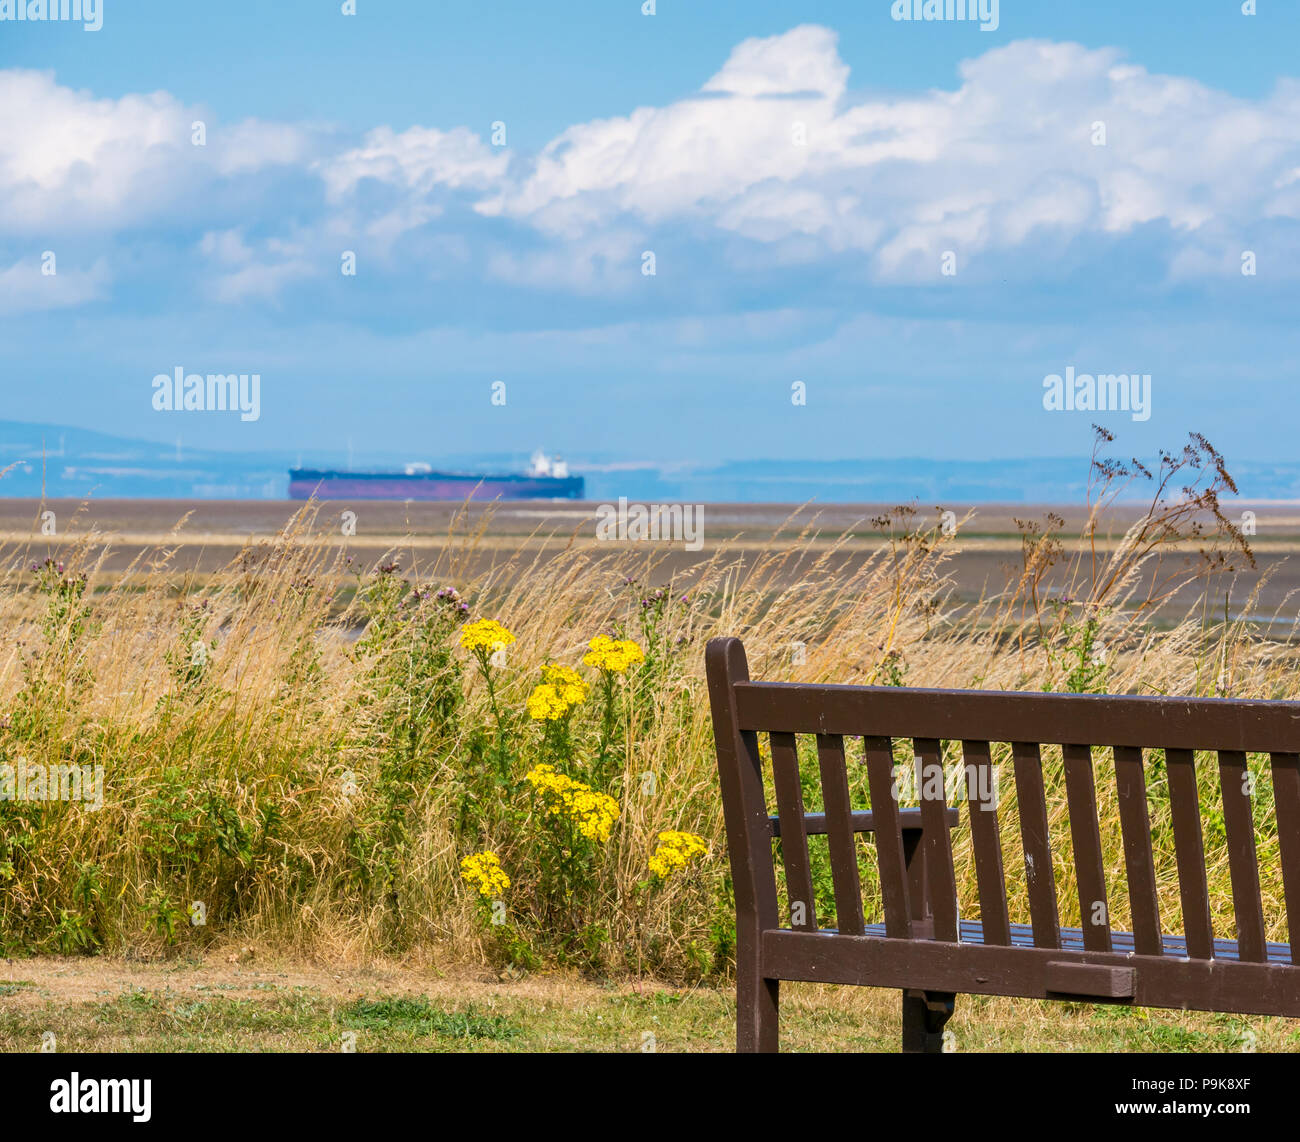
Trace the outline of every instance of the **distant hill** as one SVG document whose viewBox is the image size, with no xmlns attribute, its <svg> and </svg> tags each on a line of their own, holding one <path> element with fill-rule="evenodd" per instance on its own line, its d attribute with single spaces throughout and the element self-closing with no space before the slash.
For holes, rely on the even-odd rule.
<svg viewBox="0 0 1300 1142">
<path fill-rule="evenodd" d="M 997 503 L 1082 503 L 1089 465 L 1086 457 L 974 461 L 922 459 L 727 461 L 712 463 L 626 464 L 609 455 L 567 457 L 573 474 L 585 476 L 588 501 L 612 502 L 623 496 L 638 502 L 818 502 L 867 503 L 917 501 L 922 504 Z M 1 498 L 48 498 L 286 499 L 289 467 L 347 468 L 349 458 L 337 452 L 223 452 L 129 439 L 67 426 L 0 421 L 0 469 L 10 469 L 0 480 Z M 406 462 L 419 459 L 450 470 L 499 473 L 524 471 L 529 457 L 523 453 L 475 453 L 422 457 L 358 451 L 350 460 L 356 469 L 400 470 Z M 1300 500 L 1300 463 L 1228 461 L 1245 499 Z"/>
</svg>

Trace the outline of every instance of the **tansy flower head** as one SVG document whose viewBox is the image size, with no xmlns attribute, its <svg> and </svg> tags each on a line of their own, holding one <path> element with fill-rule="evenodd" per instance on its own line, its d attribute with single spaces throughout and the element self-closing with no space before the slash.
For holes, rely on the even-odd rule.
<svg viewBox="0 0 1300 1142">
<path fill-rule="evenodd" d="M 589 687 L 576 670 L 566 666 L 552 663 L 542 667 L 543 682 L 553 687 L 563 701 L 572 706 L 580 703 L 586 699 Z"/>
<path fill-rule="evenodd" d="M 619 817 L 620 809 L 618 802 L 607 795 L 593 790 L 587 785 L 557 772 L 551 764 L 539 764 L 526 774 L 525 778 L 537 791 L 546 805 L 548 815 L 566 817 L 576 825 L 580 834 L 588 839 L 604 843 L 609 840 L 613 825 Z"/>
<path fill-rule="evenodd" d="M 644 654 L 638 644 L 630 640 L 615 640 L 605 635 L 600 635 L 589 641 L 589 652 L 583 658 L 584 663 L 606 672 L 621 673 L 633 665 L 644 661 Z"/>
<path fill-rule="evenodd" d="M 565 701 L 556 687 L 548 684 L 539 684 L 527 698 L 527 710 L 530 717 L 537 721 L 555 721 L 564 717 L 573 707 Z"/>
<path fill-rule="evenodd" d="M 482 651 L 490 653 L 515 642 L 515 636 L 496 620 L 486 619 L 468 623 L 461 629 L 460 640 L 461 647 L 475 652 Z"/>
<path fill-rule="evenodd" d="M 510 886 L 510 879 L 502 868 L 498 857 L 489 851 L 466 856 L 460 863 L 462 878 L 482 896 L 486 898 L 499 898 Z"/>
<path fill-rule="evenodd" d="M 674 872 L 687 868 L 708 853 L 708 846 L 702 837 L 689 832 L 665 831 L 658 834 L 659 845 L 648 861 L 651 872 L 662 880 L 667 880 Z"/>
<path fill-rule="evenodd" d="M 527 700 L 527 707 L 530 717 L 539 721 L 554 721 L 564 717 L 578 704 L 584 701 L 588 692 L 588 685 L 574 669 L 557 664 L 549 664 L 542 667 L 543 682 L 537 686 Z"/>
</svg>

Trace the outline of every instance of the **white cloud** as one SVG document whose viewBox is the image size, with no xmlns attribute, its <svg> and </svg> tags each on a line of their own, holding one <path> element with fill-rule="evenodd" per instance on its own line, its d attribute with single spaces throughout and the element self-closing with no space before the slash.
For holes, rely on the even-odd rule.
<svg viewBox="0 0 1300 1142">
<path fill-rule="evenodd" d="M 1174 232 L 1193 233 L 1214 219 L 1247 223 L 1261 215 L 1300 217 L 1298 85 L 1283 83 L 1271 98 L 1250 103 L 1184 78 L 1156 75 L 1121 60 L 1114 49 L 1090 50 L 1076 44 L 1021 40 L 962 63 L 957 91 L 853 101 L 832 31 L 806 26 L 769 39 L 744 41 L 702 90 L 713 95 L 570 127 L 544 149 L 526 175 L 480 202 L 479 211 L 522 219 L 567 240 L 635 219 L 655 227 L 677 219 L 700 220 L 759 242 L 815 237 L 826 251 L 862 250 L 877 278 L 932 281 L 942 251 L 953 248 L 969 259 L 983 251 L 1012 249 L 1043 228 L 1065 236 L 1125 233 L 1144 223 L 1166 222 Z M 1092 145 L 1095 122 L 1105 123 L 1107 146 Z"/>
<path fill-rule="evenodd" d="M 251 120 L 218 130 L 210 124 L 205 149 L 190 144 L 191 122 L 204 116 L 165 93 L 102 100 L 58 85 L 50 73 L 0 70 L 0 235 L 82 226 L 110 230 L 147 225 L 164 210 L 208 218 L 213 186 L 273 167 L 320 178 L 326 206 L 308 194 L 285 199 L 251 180 L 240 189 L 263 234 L 280 226 L 290 249 L 263 247 L 238 263 L 237 233 L 204 250 L 222 274 L 221 298 L 261 297 L 310 271 L 308 263 L 353 247 L 394 265 L 398 238 L 421 229 L 467 242 L 463 264 L 516 283 L 588 291 L 606 288 L 610 266 L 663 239 L 726 240 L 725 266 L 785 265 L 845 254 L 859 258 L 865 277 L 888 282 L 933 281 L 943 251 L 954 250 L 964 271 L 982 257 L 1092 236 L 1115 238 L 1151 223 L 1168 227 L 1170 267 L 1178 274 L 1230 264 L 1229 252 L 1260 219 L 1300 219 L 1300 82 L 1283 80 L 1266 99 L 1243 100 L 1184 77 L 1151 74 L 1111 49 L 1025 39 L 962 62 L 954 89 L 895 96 L 855 95 L 833 30 L 809 25 L 740 44 L 692 98 L 569 126 L 536 155 L 512 157 L 466 127 L 377 127 L 357 146 L 327 150 L 326 136 L 306 127 Z M 501 246 L 492 218 L 532 227 L 538 241 Z M 1097 122 L 1105 124 L 1106 146 L 1091 142 Z M 481 215 L 478 229 L 465 227 L 465 209 Z"/>
<path fill-rule="evenodd" d="M 87 270 L 63 269 L 52 275 L 43 275 L 40 261 L 21 261 L 0 271 L 0 310 L 9 315 L 47 311 L 78 306 L 103 296 L 110 278 L 107 267 L 101 259 Z"/>
<path fill-rule="evenodd" d="M 253 300 L 274 301 L 288 283 L 321 273 L 320 265 L 314 262 L 301 242 L 270 238 L 255 247 L 248 244 L 241 229 L 207 232 L 199 242 L 199 250 L 215 268 L 207 279 L 205 293 L 214 300 L 228 304 L 235 304 Z"/>
<path fill-rule="evenodd" d="M 492 148 L 466 127 L 460 127 L 447 131 L 430 128 L 414 127 L 398 134 L 386 125 L 370 132 L 361 146 L 320 162 L 317 167 L 332 200 L 339 200 L 368 178 L 392 184 L 420 194 L 427 194 L 439 187 L 480 189 L 493 185 L 504 175 L 509 160 L 503 151 Z"/>
<path fill-rule="evenodd" d="M 844 93 L 850 69 L 838 58 L 836 33 L 824 27 L 805 24 L 777 37 L 747 39 L 736 47 L 724 67 L 704 85 L 703 90 L 753 97 L 814 92 L 833 99 Z"/>
<path fill-rule="evenodd" d="M 281 164 L 302 163 L 308 152 L 308 133 L 296 127 L 247 121 L 224 130 L 166 92 L 100 99 L 58 84 L 52 72 L 0 69 L 0 232 L 117 229 L 149 221 L 162 208 L 193 202 L 203 187 L 219 178 Z M 208 146 L 194 146 L 190 140 L 194 120 L 207 121 Z"/>
</svg>

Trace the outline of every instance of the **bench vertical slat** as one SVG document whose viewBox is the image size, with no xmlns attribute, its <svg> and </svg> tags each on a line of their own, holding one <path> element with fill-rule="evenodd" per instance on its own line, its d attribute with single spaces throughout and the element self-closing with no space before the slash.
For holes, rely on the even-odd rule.
<svg viewBox="0 0 1300 1142">
<path fill-rule="evenodd" d="M 1142 749 L 1133 747 L 1113 747 L 1116 774 L 1120 820 L 1134 933 L 1135 950 L 1139 955 L 1163 955 L 1163 948 L 1147 800 Z"/>
<path fill-rule="evenodd" d="M 1185 937 L 1189 957 L 1199 959 L 1213 959 L 1213 937 L 1208 895 L 1198 791 L 1193 751 L 1184 749 L 1167 749 L 1165 753 Z"/>
<path fill-rule="evenodd" d="M 963 741 L 962 746 L 967 775 L 967 799 L 978 888 L 983 942 L 987 945 L 1010 946 L 1011 940 L 997 808 L 997 792 L 989 742 Z M 976 793 L 989 790 L 989 800 L 977 800 Z M 971 786 L 972 767 L 974 771 L 974 790 Z"/>
<path fill-rule="evenodd" d="M 1271 755 L 1275 811 L 1292 964 L 1300 967 L 1300 754 L 1276 752 Z"/>
<path fill-rule="evenodd" d="M 911 909 L 906 878 L 906 868 L 897 799 L 894 790 L 892 742 L 890 738 L 866 737 L 864 741 L 865 757 L 875 829 L 875 839 L 885 917 L 886 934 L 889 938 L 912 939 Z"/>
<path fill-rule="evenodd" d="M 1062 749 L 1073 852 L 1079 896 L 1082 932 L 1085 949 L 1095 951 L 1111 951 L 1112 947 L 1104 867 L 1095 794 L 1095 778 L 1090 745 L 1064 744 Z M 1100 922 L 1095 921 L 1100 904 Z"/>
<path fill-rule="evenodd" d="M 817 745 L 823 792 L 832 876 L 836 905 L 838 931 L 854 935 L 865 934 L 856 844 L 843 740 L 842 736 L 817 734 Z"/>
<path fill-rule="evenodd" d="M 1038 947 L 1060 948 L 1059 919 L 1054 879 L 1040 749 L 1036 742 L 1013 742 L 1012 746 L 1022 842 L 1024 851 L 1034 945 Z"/>
<path fill-rule="evenodd" d="M 1219 751 L 1219 769 L 1237 935 L 1238 956 L 1243 962 L 1266 962 L 1265 936 L 1253 817 L 1253 785 L 1249 783 L 1247 759 L 1243 751 Z"/>
<path fill-rule="evenodd" d="M 926 866 L 930 902 L 934 917 L 934 939 L 957 943 L 959 930 L 957 900 L 951 841 L 947 819 L 947 806 L 941 743 L 935 739 L 914 739 L 914 752 L 922 761 L 921 814 L 928 859 Z"/>
<path fill-rule="evenodd" d="M 797 750 L 796 736 L 791 733 L 774 732 L 769 735 L 772 755 L 774 783 L 781 833 L 780 840 L 793 928 L 806 931 L 816 931 L 816 904 L 813 890 Z M 803 903 L 804 919 L 797 923 L 793 920 L 795 903 Z"/>
</svg>

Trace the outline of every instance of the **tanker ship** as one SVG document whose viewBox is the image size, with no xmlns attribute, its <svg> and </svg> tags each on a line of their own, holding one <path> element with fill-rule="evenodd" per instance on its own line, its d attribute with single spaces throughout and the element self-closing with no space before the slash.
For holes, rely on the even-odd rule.
<svg viewBox="0 0 1300 1142">
<path fill-rule="evenodd" d="M 534 454 L 528 472 L 518 474 L 490 474 L 435 471 L 428 463 L 408 463 L 403 472 L 382 472 L 291 469 L 289 475 L 289 499 L 306 500 L 313 497 L 328 501 L 359 500 L 432 501 L 501 500 L 581 500 L 584 492 L 584 477 L 569 475 L 567 464 L 560 456 L 550 457 L 540 452 Z"/>
</svg>

